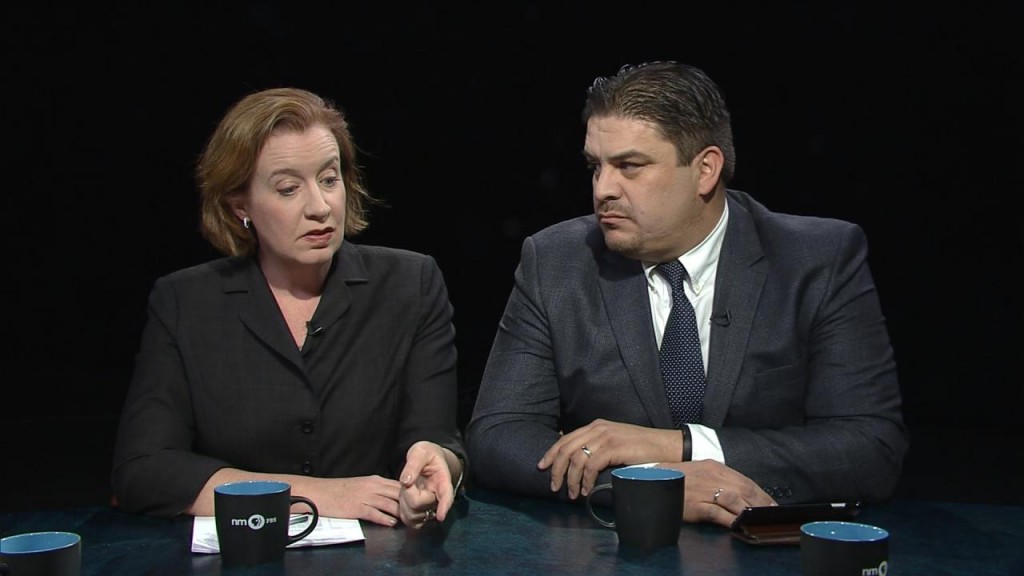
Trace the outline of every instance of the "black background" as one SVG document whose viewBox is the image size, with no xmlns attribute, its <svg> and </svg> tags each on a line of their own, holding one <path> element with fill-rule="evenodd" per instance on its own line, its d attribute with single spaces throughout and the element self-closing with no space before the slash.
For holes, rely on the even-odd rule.
<svg viewBox="0 0 1024 576">
<path fill-rule="evenodd" d="M 1024 258 L 1020 166 L 1024 145 L 1024 51 L 1013 15 L 975 2 L 945 8 L 775 1 L 764 7 L 710 3 L 489 2 L 314 3 L 265 1 L 219 7 L 173 3 L 128 7 L 3 3 L 3 283 L 4 320 L 0 510 L 106 502 L 113 437 L 145 316 L 146 295 L 158 275 L 217 256 L 199 236 L 193 165 L 206 137 L 229 105 L 252 90 L 289 85 L 307 88 L 336 101 L 348 114 L 370 191 L 390 204 L 371 213 L 371 227 L 356 241 L 414 249 L 437 257 L 453 301 L 460 357 L 460 423 L 465 424 L 525 236 L 559 220 L 591 211 L 589 181 L 580 153 L 584 130 L 578 114 L 592 77 L 614 73 L 621 64 L 673 58 L 700 66 L 719 82 L 731 107 L 738 154 L 736 186 L 777 210 L 843 218 L 864 226 L 871 244 L 870 259 L 896 352 L 911 439 L 901 496 L 1020 503 L 1024 459 L 1021 297 L 1017 281 Z"/>
</svg>

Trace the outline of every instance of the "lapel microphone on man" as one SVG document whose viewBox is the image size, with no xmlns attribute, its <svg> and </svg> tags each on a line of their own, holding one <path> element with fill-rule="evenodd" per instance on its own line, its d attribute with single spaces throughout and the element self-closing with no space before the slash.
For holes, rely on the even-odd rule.
<svg viewBox="0 0 1024 576">
<path fill-rule="evenodd" d="M 724 314 L 718 314 L 712 313 L 710 318 L 711 322 L 718 326 L 725 327 L 729 326 L 731 322 L 731 311 L 726 310 Z"/>
</svg>

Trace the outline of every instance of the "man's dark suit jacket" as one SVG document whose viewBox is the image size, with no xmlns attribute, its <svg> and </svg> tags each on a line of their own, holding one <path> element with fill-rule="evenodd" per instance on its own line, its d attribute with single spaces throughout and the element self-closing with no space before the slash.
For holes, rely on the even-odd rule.
<svg viewBox="0 0 1024 576">
<path fill-rule="evenodd" d="M 702 424 L 717 430 L 727 465 L 753 479 L 780 502 L 839 500 L 877 501 L 891 496 L 899 477 L 907 443 L 893 351 L 868 264 L 866 238 L 858 226 L 841 221 L 772 213 L 745 193 L 728 190 L 729 219 L 717 270 Z M 551 495 L 549 472 L 537 470 L 536 463 L 559 436 L 600 418 L 655 428 L 674 428 L 661 377 L 646 280 L 640 263 L 608 250 L 594 216 L 584 216 L 549 227 L 524 241 L 514 286 L 489 357 L 465 440 L 478 482 L 491 488 L 532 495 Z"/>
<path fill-rule="evenodd" d="M 302 351 L 298 348 L 254 259 L 225 258 L 170 274 L 156 282 L 149 299 L 148 318 L 122 416 L 114 458 L 113 482 L 119 506 L 135 511 L 171 516 L 188 508 L 211 475 L 220 468 L 233 467 L 251 471 L 335 477 L 378 475 L 395 478 L 404 464 L 406 450 L 417 440 L 430 440 L 464 455 L 456 422 L 456 355 L 452 311 L 442 274 L 431 257 L 405 251 L 344 243 L 335 258 Z"/>
</svg>

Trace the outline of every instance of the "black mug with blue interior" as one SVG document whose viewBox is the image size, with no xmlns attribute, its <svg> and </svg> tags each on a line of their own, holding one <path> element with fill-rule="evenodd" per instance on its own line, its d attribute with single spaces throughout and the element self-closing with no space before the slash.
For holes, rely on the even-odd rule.
<svg viewBox="0 0 1024 576">
<path fill-rule="evenodd" d="M 682 521 L 683 500 L 685 492 L 685 474 L 679 470 L 642 465 L 619 468 L 611 472 L 611 482 L 595 486 L 587 496 L 586 504 L 592 518 L 601 525 L 615 530 L 621 546 L 646 550 L 677 545 Z M 614 519 L 606 519 L 595 510 L 592 499 L 595 495 L 608 490 L 612 493 Z"/>
<path fill-rule="evenodd" d="M 13 535 L 0 539 L 0 576 L 79 576 L 81 571 L 81 538 L 77 533 L 58 531 L 45 531 Z"/>
<path fill-rule="evenodd" d="M 219 485 L 214 490 L 215 522 L 221 557 L 224 564 L 235 565 L 252 565 L 283 560 L 286 547 L 308 536 L 317 526 L 319 515 L 316 505 L 308 498 L 291 495 L 291 486 L 287 482 L 258 480 L 234 482 Z M 291 505 L 301 502 L 310 508 L 313 517 L 306 528 L 295 534 L 289 534 Z"/>
</svg>

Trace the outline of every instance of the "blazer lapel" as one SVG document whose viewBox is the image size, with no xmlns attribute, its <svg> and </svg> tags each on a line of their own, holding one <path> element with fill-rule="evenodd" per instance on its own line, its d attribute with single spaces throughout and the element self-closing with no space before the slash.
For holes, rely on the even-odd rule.
<svg viewBox="0 0 1024 576">
<path fill-rule="evenodd" d="M 712 318 L 727 320 L 712 323 L 709 350 L 709 357 L 702 423 L 712 428 L 719 427 L 724 423 L 735 387 L 749 338 L 753 318 L 765 280 L 765 273 L 758 264 L 763 259 L 763 251 L 747 210 L 729 196 L 729 220 L 718 263 Z"/>
<path fill-rule="evenodd" d="M 368 283 L 368 273 L 357 247 L 346 240 L 334 260 L 331 270 L 325 283 L 323 295 L 310 323 L 318 329 L 328 329 L 342 318 L 353 304 L 353 295 L 348 285 Z"/>
<path fill-rule="evenodd" d="M 647 282 L 640 261 L 626 258 L 605 248 L 602 257 L 597 259 L 599 267 L 599 284 L 612 331 L 621 357 L 638 396 L 654 427 L 671 428 L 673 424 L 662 382 L 656 342 L 652 324 Z"/>
<path fill-rule="evenodd" d="M 304 373 L 304 365 L 299 351 L 291 337 L 290 332 L 262 273 L 255 259 L 249 258 L 239 270 L 225 281 L 225 293 L 234 293 L 241 297 L 238 307 L 239 320 L 249 329 L 252 334 L 280 356 L 293 364 Z"/>
</svg>

